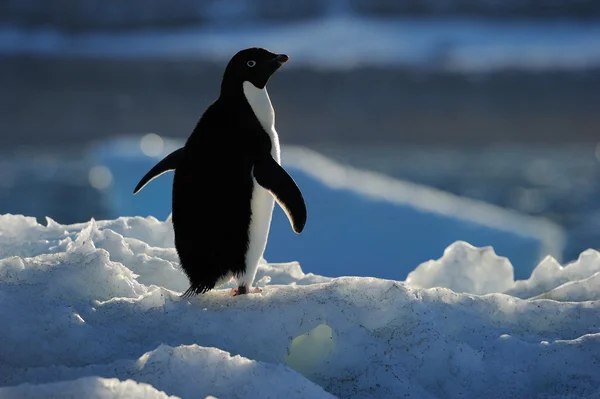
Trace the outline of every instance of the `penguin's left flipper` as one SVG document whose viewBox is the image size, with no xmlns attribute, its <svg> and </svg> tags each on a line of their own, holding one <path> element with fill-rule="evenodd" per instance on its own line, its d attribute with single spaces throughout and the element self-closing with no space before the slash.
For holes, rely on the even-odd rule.
<svg viewBox="0 0 600 399">
<path fill-rule="evenodd" d="M 304 199 L 300 190 L 291 176 L 273 159 L 271 155 L 259 158 L 255 163 L 253 173 L 256 180 L 259 184 L 273 195 L 286 214 L 292 226 L 293 230 L 297 233 L 301 233 L 305 225 L 307 217 L 307 212 Z"/>
<path fill-rule="evenodd" d="M 139 182 L 135 188 L 132 194 L 137 194 L 142 188 L 152 180 L 157 177 L 169 171 L 176 169 L 177 165 L 178 165 L 183 154 L 183 147 L 174 151 L 168 155 L 159 162 L 151 169 L 147 172 Z"/>
</svg>

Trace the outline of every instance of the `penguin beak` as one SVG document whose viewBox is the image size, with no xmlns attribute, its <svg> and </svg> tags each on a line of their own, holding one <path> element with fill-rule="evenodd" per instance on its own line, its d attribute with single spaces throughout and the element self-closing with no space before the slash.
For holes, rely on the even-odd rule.
<svg viewBox="0 0 600 399">
<path fill-rule="evenodd" d="M 289 60 L 288 56 L 284 54 L 278 54 L 269 62 L 270 68 L 270 73 L 274 73 L 276 71 L 285 63 Z"/>
<path fill-rule="evenodd" d="M 277 62 L 280 66 L 282 65 L 289 60 L 289 57 L 287 55 L 283 54 L 278 54 L 274 59 L 273 61 Z"/>
</svg>

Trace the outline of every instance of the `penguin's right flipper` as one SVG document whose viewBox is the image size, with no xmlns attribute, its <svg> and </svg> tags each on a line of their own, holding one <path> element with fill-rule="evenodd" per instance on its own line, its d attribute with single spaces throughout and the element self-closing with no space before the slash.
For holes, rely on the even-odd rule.
<svg viewBox="0 0 600 399">
<path fill-rule="evenodd" d="M 307 219 L 307 212 L 304 199 L 300 190 L 291 176 L 269 155 L 259 159 L 255 164 L 253 173 L 256 180 L 261 186 L 269 191 L 275 198 L 286 214 L 292 226 L 293 230 L 297 233 L 302 232 Z"/>
<path fill-rule="evenodd" d="M 177 166 L 180 162 L 183 152 L 183 147 L 174 151 L 168 155 L 159 162 L 151 169 L 147 172 L 134 189 L 133 194 L 137 194 L 142 188 L 152 180 L 157 177 L 169 171 L 175 170 Z"/>
</svg>

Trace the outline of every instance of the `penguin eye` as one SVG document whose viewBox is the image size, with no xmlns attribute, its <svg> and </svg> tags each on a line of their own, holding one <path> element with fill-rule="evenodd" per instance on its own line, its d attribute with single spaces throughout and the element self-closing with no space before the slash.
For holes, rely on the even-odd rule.
<svg viewBox="0 0 600 399">
<path fill-rule="evenodd" d="M 247 61 L 247 66 L 250 67 L 254 67 L 256 64 L 256 62 L 252 60 L 248 60 L 250 61 Z"/>
</svg>

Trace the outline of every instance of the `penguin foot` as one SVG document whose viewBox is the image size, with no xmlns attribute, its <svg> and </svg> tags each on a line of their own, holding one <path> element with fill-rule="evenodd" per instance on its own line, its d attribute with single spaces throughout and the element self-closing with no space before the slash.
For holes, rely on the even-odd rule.
<svg viewBox="0 0 600 399">
<path fill-rule="evenodd" d="M 262 289 L 257 287 L 253 288 L 252 287 L 249 291 L 246 286 L 241 286 L 237 288 L 232 288 L 230 292 L 230 296 L 235 296 L 247 294 L 260 293 L 262 292 Z"/>
</svg>

